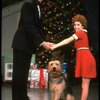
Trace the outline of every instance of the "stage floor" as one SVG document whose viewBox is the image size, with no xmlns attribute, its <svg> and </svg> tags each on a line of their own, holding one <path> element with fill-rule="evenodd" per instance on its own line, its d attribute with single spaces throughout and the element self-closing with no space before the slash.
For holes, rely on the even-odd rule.
<svg viewBox="0 0 100 100">
<path fill-rule="evenodd" d="M 50 96 L 51 98 L 50 93 L 50 92 L 47 88 L 46 90 L 40 89 L 29 89 L 28 87 L 28 94 L 30 98 L 30 100 L 50 100 Z M 88 100 L 99 100 L 99 86 L 98 82 L 94 82 L 90 84 L 90 90 Z M 1 87 L 2 91 L 1 90 L 2 94 L 1 92 L 2 99 L 0 100 L 12 100 L 11 97 L 11 84 L 7 84 L 9 83 L 5 84 L 2 84 L 2 89 Z M 81 91 L 81 87 L 80 84 L 74 84 L 76 85 L 72 85 L 72 87 L 76 100 L 80 100 Z"/>
</svg>

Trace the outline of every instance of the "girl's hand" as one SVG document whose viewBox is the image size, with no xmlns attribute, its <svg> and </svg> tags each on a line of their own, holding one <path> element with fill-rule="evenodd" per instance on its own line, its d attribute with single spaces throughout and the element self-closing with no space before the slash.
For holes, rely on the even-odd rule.
<svg viewBox="0 0 100 100">
<path fill-rule="evenodd" d="M 55 48 L 55 43 L 53 46 L 52 45 L 50 49 L 53 51 Z"/>
</svg>

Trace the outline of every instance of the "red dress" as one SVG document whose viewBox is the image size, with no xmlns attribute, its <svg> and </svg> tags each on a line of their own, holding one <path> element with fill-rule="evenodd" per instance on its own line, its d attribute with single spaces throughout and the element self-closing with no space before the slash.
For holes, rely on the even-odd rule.
<svg viewBox="0 0 100 100">
<path fill-rule="evenodd" d="M 91 78 L 95 78 L 96 76 L 96 62 L 92 54 L 89 49 L 79 49 L 81 50 L 77 50 L 76 55 L 76 62 L 75 73 L 75 77 L 80 77 Z M 89 47 L 88 41 L 87 32 L 81 30 L 81 31 L 76 32 L 75 34 L 78 38 L 79 39 L 75 40 L 75 45 L 76 49 L 85 47 L 88 48 L 89 48 Z"/>
</svg>

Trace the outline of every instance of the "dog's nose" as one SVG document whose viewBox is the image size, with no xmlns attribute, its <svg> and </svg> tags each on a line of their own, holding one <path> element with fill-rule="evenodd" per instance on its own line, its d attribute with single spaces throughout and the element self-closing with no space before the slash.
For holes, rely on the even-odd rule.
<svg viewBox="0 0 100 100">
<path fill-rule="evenodd" d="M 57 68 L 53 67 L 53 71 L 56 71 L 56 69 Z"/>
</svg>

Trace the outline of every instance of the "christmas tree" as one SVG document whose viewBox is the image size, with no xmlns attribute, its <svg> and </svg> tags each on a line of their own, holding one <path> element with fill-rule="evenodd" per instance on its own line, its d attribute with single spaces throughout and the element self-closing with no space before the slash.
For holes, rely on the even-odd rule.
<svg viewBox="0 0 100 100">
<path fill-rule="evenodd" d="M 79 14 L 83 14 L 86 15 L 86 12 L 84 8 L 84 4 L 83 0 L 49 0 L 51 1 L 47 1 L 42 4 L 43 23 L 43 32 L 44 36 L 47 41 L 55 43 L 59 42 L 64 39 L 72 35 L 74 31 L 73 32 L 72 22 L 71 24 L 72 18 L 73 16 L 79 13 Z M 67 45 L 57 49 L 61 51 L 60 53 L 62 53 L 59 55 L 63 56 L 63 61 L 66 61 L 67 59 L 67 63 L 70 65 L 74 65 L 75 59 L 75 51 L 73 43 L 71 43 Z M 36 57 L 36 64 L 37 62 L 40 67 L 46 68 L 48 62 L 52 57 L 53 51 L 49 51 L 42 48 L 38 48 L 37 50 Z"/>
</svg>

